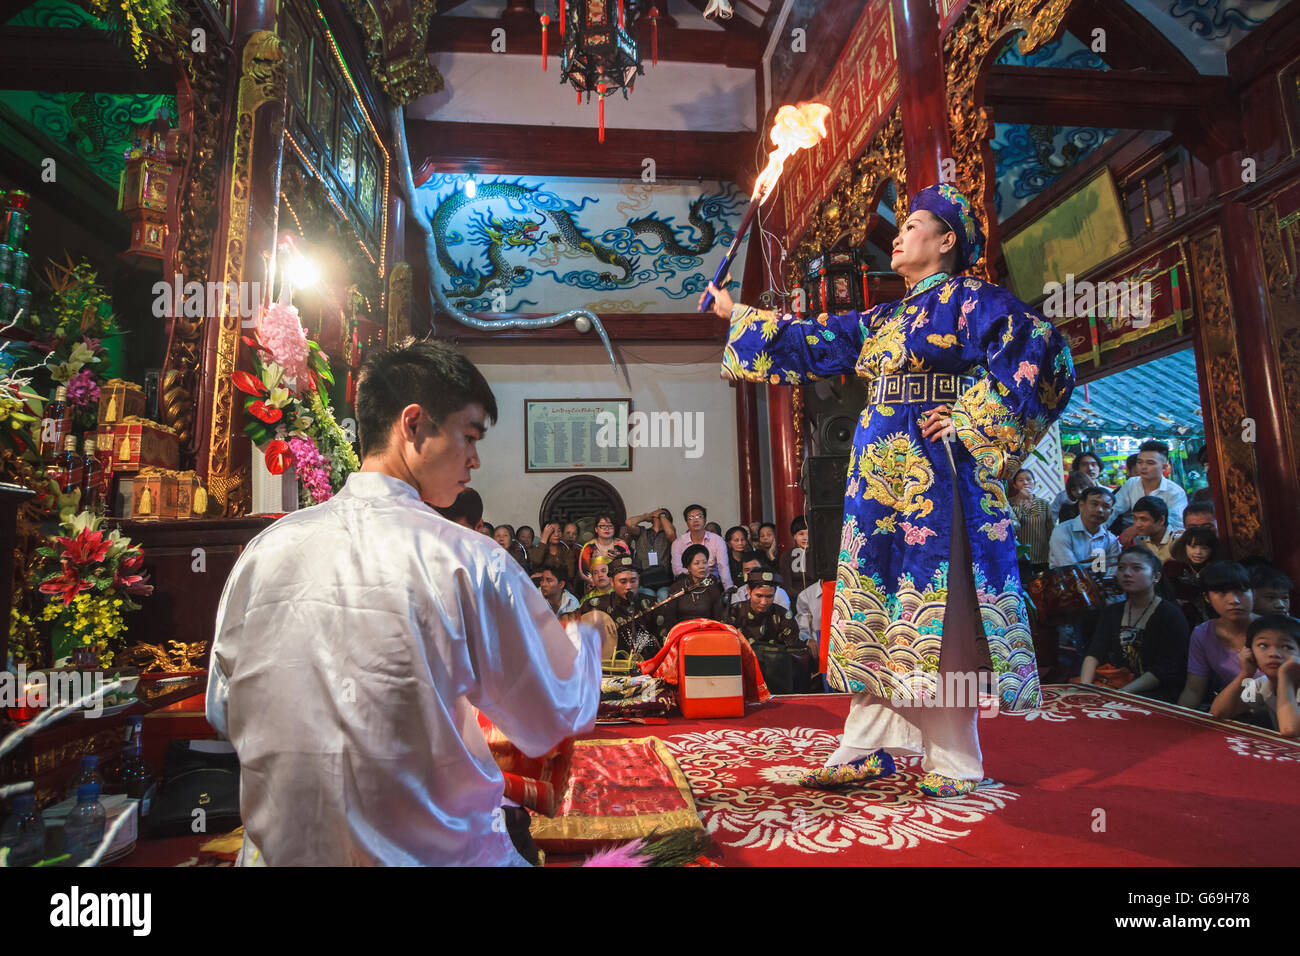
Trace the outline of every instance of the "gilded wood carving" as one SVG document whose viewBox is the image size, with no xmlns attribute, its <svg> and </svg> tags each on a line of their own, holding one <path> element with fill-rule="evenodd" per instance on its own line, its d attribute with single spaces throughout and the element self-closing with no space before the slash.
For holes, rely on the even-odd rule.
<svg viewBox="0 0 1300 956">
<path fill-rule="evenodd" d="M 1279 371 L 1285 399 L 1282 414 L 1292 447 L 1293 461 L 1300 462 L 1300 305 L 1296 297 L 1296 251 L 1294 244 L 1293 224 L 1285 227 L 1280 223 L 1276 206 L 1270 202 L 1257 209 L 1255 214 L 1260 256 L 1265 270 L 1269 308 L 1270 339 Z"/>
</svg>

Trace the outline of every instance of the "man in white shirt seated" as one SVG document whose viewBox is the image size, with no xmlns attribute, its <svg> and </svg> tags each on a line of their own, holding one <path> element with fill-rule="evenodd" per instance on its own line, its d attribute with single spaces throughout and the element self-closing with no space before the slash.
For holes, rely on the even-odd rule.
<svg viewBox="0 0 1300 956">
<path fill-rule="evenodd" d="M 1115 569 L 1121 549 L 1117 537 L 1106 528 L 1112 512 L 1113 496 L 1109 490 L 1101 486 L 1093 486 L 1084 490 L 1079 500 L 1080 514 L 1057 525 L 1051 535 L 1049 549 L 1049 565 L 1053 568 L 1081 565 L 1095 567 L 1099 575 L 1107 576 Z"/>
<path fill-rule="evenodd" d="M 753 570 L 767 570 L 763 565 L 760 553 L 752 550 L 744 551 L 741 558 L 743 571 L 746 579 Z M 792 603 L 787 592 L 778 585 L 775 590 L 775 604 L 786 617 L 792 617 Z M 749 600 L 749 586 L 745 584 L 735 589 L 731 594 L 729 599 L 731 604 L 737 604 Z"/>
<path fill-rule="evenodd" d="M 724 589 L 733 587 L 726 546 L 721 536 L 705 529 L 707 510 L 699 504 L 691 504 L 684 510 L 683 517 L 687 524 L 687 533 L 679 535 L 673 540 L 671 547 L 672 573 L 679 577 L 687 572 L 682 563 L 682 555 L 689 546 L 696 544 L 704 546 L 709 553 L 709 573 L 720 580 Z"/>
<path fill-rule="evenodd" d="M 241 764 L 240 801 L 246 837 L 239 861 L 245 865 L 526 865 L 507 832 L 502 775 L 476 719 L 478 709 L 527 756 L 538 757 L 594 725 L 600 682 L 599 634 L 587 627 L 564 628 L 520 566 L 490 539 L 441 517 L 431 506 L 450 506 L 480 463 L 475 446 L 497 414 L 492 390 L 474 365 L 443 342 L 407 342 L 373 355 L 362 370 L 356 403 L 363 466 L 331 500 L 277 520 L 247 546 L 229 577 L 218 610 L 207 695 L 207 720 L 235 746 Z"/>
<path fill-rule="evenodd" d="M 547 565 L 532 574 L 532 578 L 537 585 L 543 597 L 558 617 L 566 613 L 579 610 L 579 601 L 566 588 L 565 572 L 562 567 L 555 565 Z"/>
<path fill-rule="evenodd" d="M 822 610 L 823 581 L 816 580 L 798 594 L 796 599 L 795 620 L 799 627 L 801 637 L 807 643 L 814 654 L 818 654 L 820 649 Z"/>
<path fill-rule="evenodd" d="M 1161 499 L 1167 507 L 1170 529 L 1177 531 L 1182 531 L 1182 515 L 1188 504 L 1187 494 L 1181 487 L 1163 475 L 1163 469 L 1168 463 L 1169 446 L 1160 441 L 1148 441 L 1141 444 L 1136 463 L 1138 475 L 1128 479 L 1121 487 L 1116 495 L 1114 513 L 1117 518 L 1131 513 L 1140 498 L 1151 496 Z M 1121 545 L 1127 546 L 1136 534 L 1130 527 L 1121 536 Z"/>
</svg>

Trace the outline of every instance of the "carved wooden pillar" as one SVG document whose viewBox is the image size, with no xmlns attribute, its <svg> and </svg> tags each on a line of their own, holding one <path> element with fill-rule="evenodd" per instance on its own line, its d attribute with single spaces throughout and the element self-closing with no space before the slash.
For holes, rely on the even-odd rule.
<svg viewBox="0 0 1300 956">
<path fill-rule="evenodd" d="M 774 522 L 777 526 L 778 539 L 784 548 L 791 546 L 789 527 L 794 518 L 804 513 L 804 496 L 800 483 L 801 458 L 799 433 L 796 426 L 795 405 L 797 389 L 786 387 L 769 387 L 767 392 L 770 442 L 773 470 Z"/>
<path fill-rule="evenodd" d="M 285 56 L 275 28 L 274 4 L 261 0 L 242 9 L 236 33 L 252 30 L 243 44 L 234 115 L 235 133 L 221 215 L 227 227 L 213 277 L 241 288 L 245 282 L 265 283 L 274 272 L 287 76 Z M 246 512 L 250 490 L 250 445 L 242 433 L 243 415 L 231 378 L 240 352 L 241 317 L 222 296 L 220 313 L 209 321 L 203 348 L 201 374 L 203 384 L 198 406 L 198 467 L 214 499 L 221 505 L 223 515 L 234 516 Z"/>
<path fill-rule="evenodd" d="M 892 0 L 892 6 L 900 75 L 907 80 L 899 85 L 904 147 L 907 162 L 906 195 L 910 197 L 926 186 L 939 182 L 942 160 L 952 156 L 947 119 L 947 91 L 940 45 L 939 20 L 935 4 L 930 0 Z"/>
<path fill-rule="evenodd" d="M 736 409 L 740 520 L 744 524 L 762 520 L 761 476 L 756 392 L 754 382 L 739 381 L 734 384 L 736 392 Z"/>
</svg>

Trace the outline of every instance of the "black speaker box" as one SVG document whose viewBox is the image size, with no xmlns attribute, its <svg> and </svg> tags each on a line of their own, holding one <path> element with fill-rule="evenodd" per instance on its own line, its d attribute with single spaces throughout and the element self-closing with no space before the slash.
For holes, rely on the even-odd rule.
<svg viewBox="0 0 1300 956">
<path fill-rule="evenodd" d="M 810 572 L 823 581 L 835 579 L 843 518 L 843 505 L 850 459 L 848 455 L 828 456 L 810 456 L 804 461 L 803 478 L 809 535 Z"/>
<path fill-rule="evenodd" d="M 866 403 L 866 391 L 861 380 L 855 376 L 844 377 L 816 382 L 805 388 L 805 413 L 810 429 L 810 454 L 814 456 L 843 456 L 849 454 L 860 417 Z"/>
</svg>

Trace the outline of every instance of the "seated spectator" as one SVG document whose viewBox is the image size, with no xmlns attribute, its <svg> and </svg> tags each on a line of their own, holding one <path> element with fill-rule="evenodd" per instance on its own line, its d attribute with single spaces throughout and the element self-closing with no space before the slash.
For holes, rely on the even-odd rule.
<svg viewBox="0 0 1300 956">
<path fill-rule="evenodd" d="M 760 527 L 761 522 L 753 521 L 748 524 L 749 538 L 751 545 L 758 544 Z"/>
<path fill-rule="evenodd" d="M 705 527 L 707 513 L 702 505 L 692 504 L 685 509 L 684 518 L 687 523 L 687 533 L 677 536 L 672 545 L 672 572 L 679 577 L 687 573 L 687 569 L 683 564 L 683 556 L 686 550 L 693 546 L 704 546 L 708 559 L 708 571 L 720 581 L 722 589 L 730 589 L 733 585 L 725 545 L 720 535 L 707 531 Z"/>
<path fill-rule="evenodd" d="M 564 543 L 561 536 L 560 525 L 556 523 L 551 523 L 544 526 L 541 539 L 527 554 L 532 568 L 539 568 L 545 565 L 560 565 L 564 571 L 564 580 L 577 589 L 582 582 L 577 573 L 577 553 Z"/>
<path fill-rule="evenodd" d="M 1194 491 L 1190 497 L 1190 502 L 1195 503 L 1208 503 L 1213 507 L 1213 489 L 1207 485 Z"/>
<path fill-rule="evenodd" d="M 639 574 L 634 559 L 629 555 L 618 555 L 610 561 L 609 567 L 612 572 L 612 592 L 584 602 L 583 611 L 602 611 L 612 619 L 617 629 L 617 649 L 648 660 L 656 654 L 663 645 L 651 609 L 654 603 L 647 597 L 639 593 Z"/>
<path fill-rule="evenodd" d="M 1080 497 L 1080 516 L 1065 521 L 1052 531 L 1049 548 L 1049 563 L 1052 568 L 1082 565 L 1094 568 L 1099 576 L 1105 577 L 1113 573 L 1120 551 L 1118 540 L 1106 527 L 1112 511 L 1113 494 L 1102 485 L 1087 488 Z"/>
<path fill-rule="evenodd" d="M 757 552 L 765 570 L 777 572 L 779 564 L 779 551 L 777 541 L 777 530 L 775 524 L 768 522 L 760 524 L 757 547 L 754 548 Z"/>
<path fill-rule="evenodd" d="M 715 522 L 708 522 L 705 527 L 708 532 L 717 536 L 721 537 L 722 533 L 721 525 Z"/>
<path fill-rule="evenodd" d="M 1220 559 L 1218 538 L 1214 530 L 1207 527 L 1197 526 L 1188 529 L 1176 539 L 1171 549 L 1171 559 L 1164 564 L 1164 582 L 1187 618 L 1190 627 L 1195 628 L 1210 618 L 1211 614 L 1205 589 L 1204 576 L 1207 568 Z"/>
<path fill-rule="evenodd" d="M 1008 488 L 1008 501 L 1018 521 L 1017 539 L 1022 581 L 1027 583 L 1032 577 L 1048 568 L 1050 540 L 1052 529 L 1052 520 L 1049 502 L 1033 495 L 1036 481 L 1034 475 L 1026 469 L 1021 469 L 1013 475 Z"/>
<path fill-rule="evenodd" d="M 1288 576 L 1274 566 L 1262 561 L 1250 569 L 1250 580 L 1255 600 L 1255 610 L 1259 615 L 1271 614 L 1290 615 L 1290 595 L 1294 585 Z"/>
<path fill-rule="evenodd" d="M 485 521 L 480 522 L 478 530 L 483 534 L 491 538 L 495 539 L 495 527 L 491 524 Z"/>
<path fill-rule="evenodd" d="M 617 528 L 612 516 L 608 514 L 598 515 L 595 524 L 596 536 L 583 547 L 579 555 L 578 568 L 580 576 L 590 583 L 591 577 L 590 567 L 594 557 L 600 555 L 612 559 L 620 554 L 630 555 L 631 550 L 625 542 L 615 536 Z"/>
<path fill-rule="evenodd" d="M 817 580 L 812 572 L 811 557 L 807 551 L 809 535 L 806 518 L 800 515 L 791 522 L 790 531 L 795 546 L 781 555 L 778 564 L 781 578 L 790 593 L 797 595 Z"/>
<path fill-rule="evenodd" d="M 449 520 L 472 530 L 481 530 L 483 509 L 483 503 L 480 495 L 474 489 L 466 487 L 460 492 L 451 506 L 444 508 L 434 508 L 438 513 Z"/>
<path fill-rule="evenodd" d="M 1168 526 L 1169 513 L 1163 500 L 1152 495 L 1138 500 L 1132 509 L 1133 521 L 1134 542 L 1145 546 L 1159 559 L 1162 565 L 1171 558 L 1171 550 L 1176 537 Z"/>
<path fill-rule="evenodd" d="M 743 580 L 743 555 L 750 550 L 749 530 L 743 526 L 734 526 L 728 529 L 724 537 L 727 548 L 727 556 L 730 575 L 733 582 Z"/>
<path fill-rule="evenodd" d="M 1135 453 L 1128 456 L 1125 463 L 1126 476 L 1126 480 L 1136 477 L 1140 474 L 1138 467 L 1139 454 Z"/>
<path fill-rule="evenodd" d="M 745 601 L 731 604 L 726 622 L 740 631 L 753 647 L 766 683 L 773 694 L 803 693 L 807 691 L 815 668 L 812 655 L 800 636 L 797 624 L 776 606 L 776 574 L 770 571 L 757 568 L 748 572 L 744 589 L 749 594 Z"/>
<path fill-rule="evenodd" d="M 691 544 L 682 551 L 681 558 L 686 570 L 674 582 L 670 590 L 674 596 L 659 609 L 662 619 L 662 635 L 666 636 L 673 626 L 683 621 L 698 618 L 706 618 L 721 622 L 725 620 L 726 605 L 722 586 L 712 573 L 709 550 L 702 544 Z"/>
<path fill-rule="evenodd" d="M 1241 565 L 1231 561 L 1219 561 L 1204 570 L 1202 582 L 1206 598 L 1216 617 L 1207 620 L 1193 628 L 1190 635 L 1186 685 L 1177 702 L 1181 706 L 1200 710 L 1208 697 L 1212 699 L 1234 679 L 1239 669 L 1239 653 L 1245 647 L 1248 627 L 1259 615 L 1252 613 L 1253 598 L 1247 573 Z M 1191 533 L 1204 534 L 1207 530 L 1198 528 Z"/>
<path fill-rule="evenodd" d="M 517 561 L 525 570 L 529 570 L 529 565 L 527 555 L 524 549 L 514 537 L 514 530 L 509 524 L 501 524 L 494 529 L 493 539 Z"/>
<path fill-rule="evenodd" d="M 1163 475 L 1168 462 L 1169 449 L 1167 444 L 1157 441 L 1148 441 L 1141 444 L 1137 459 L 1138 475 L 1127 480 L 1116 495 L 1115 514 L 1118 518 L 1126 517 L 1135 510 L 1139 500 L 1150 497 L 1158 498 L 1163 502 L 1169 526 L 1172 530 L 1182 531 L 1182 515 L 1188 504 L 1186 492 L 1178 485 Z"/>
<path fill-rule="evenodd" d="M 764 571 L 773 575 L 774 585 L 776 578 L 775 573 L 763 567 L 759 553 L 750 549 L 742 557 L 742 569 L 743 575 L 740 580 L 748 581 L 750 575 L 756 571 Z M 786 617 L 792 617 L 792 603 L 787 592 L 779 586 L 775 586 L 775 602 Z M 734 588 L 729 592 L 729 603 L 733 605 L 747 601 L 750 596 L 748 583 L 738 588 Z"/>
<path fill-rule="evenodd" d="M 1194 527 L 1209 528 L 1217 533 L 1217 522 L 1213 503 L 1208 501 L 1193 501 L 1187 505 L 1183 512 L 1183 530 L 1189 530 Z"/>
<path fill-rule="evenodd" d="M 533 547 L 535 543 L 535 530 L 530 526 L 521 526 L 516 533 L 516 539 L 523 548 L 527 551 Z"/>
<path fill-rule="evenodd" d="M 822 581 L 815 581 L 799 593 L 796 599 L 795 619 L 800 631 L 801 638 L 808 644 L 814 655 L 819 655 L 820 649 L 822 611 Z"/>
<path fill-rule="evenodd" d="M 1247 631 L 1248 646 L 1239 651 L 1239 671 L 1235 678 L 1215 699 L 1210 714 L 1217 719 L 1232 719 L 1249 712 L 1267 720 L 1270 726 L 1284 736 L 1294 738 L 1300 736 L 1300 621 L 1281 615 L 1265 615 L 1254 621 Z"/>
<path fill-rule="evenodd" d="M 1132 546 L 1121 552 L 1117 567 L 1117 581 L 1127 599 L 1102 609 L 1096 633 L 1086 653 L 1078 681 L 1083 684 L 1097 683 L 1171 703 L 1177 700 L 1185 685 L 1188 656 L 1188 629 L 1186 620 L 1174 602 L 1162 600 L 1154 591 L 1162 573 L 1159 559 L 1146 547 Z"/>
<path fill-rule="evenodd" d="M 562 541 L 576 552 L 580 550 L 578 538 L 579 536 L 579 527 L 577 523 L 571 521 L 564 524 L 562 530 Z"/>
<path fill-rule="evenodd" d="M 590 602 L 598 597 L 611 593 L 613 589 L 609 573 L 609 567 L 611 559 L 603 555 L 598 555 L 593 558 L 590 571 L 591 587 L 584 596 L 581 602 L 581 608 L 584 613 L 588 610 Z"/>
<path fill-rule="evenodd" d="M 629 517 L 625 523 L 625 536 L 640 570 L 640 592 L 659 601 L 666 599 L 673 577 L 671 566 L 671 544 L 677 537 L 671 513 L 665 507 L 642 514 Z"/>
<path fill-rule="evenodd" d="M 1059 495 L 1054 503 L 1060 502 L 1056 516 L 1057 522 L 1062 522 L 1078 516 L 1079 510 L 1078 500 L 1085 489 L 1098 485 L 1088 473 L 1081 471 L 1070 473 L 1067 479 L 1065 490 Z"/>
<path fill-rule="evenodd" d="M 1102 464 L 1100 459 L 1094 452 L 1086 451 L 1076 455 L 1072 463 L 1065 489 L 1057 494 L 1051 503 L 1054 519 L 1059 522 L 1074 516 L 1072 513 L 1062 516 L 1061 510 L 1064 506 L 1077 502 L 1078 496 L 1082 489 L 1101 482 Z M 1071 494 L 1070 480 L 1076 475 L 1090 479 L 1086 484 L 1082 484 Z"/>
<path fill-rule="evenodd" d="M 567 582 L 563 567 L 556 565 L 543 565 L 540 570 L 530 575 L 557 616 L 579 610 L 579 602 L 566 588 Z"/>
</svg>

